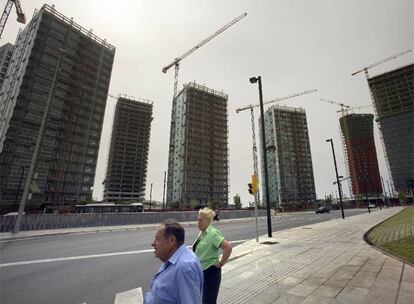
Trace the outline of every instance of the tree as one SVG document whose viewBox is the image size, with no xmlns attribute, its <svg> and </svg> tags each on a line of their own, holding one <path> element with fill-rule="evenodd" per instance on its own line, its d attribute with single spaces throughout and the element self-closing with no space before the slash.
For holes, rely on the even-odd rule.
<svg viewBox="0 0 414 304">
<path fill-rule="evenodd" d="M 210 199 L 207 204 L 210 209 L 215 210 L 217 209 L 217 205 L 218 205 L 217 201 L 213 199 Z"/>
<path fill-rule="evenodd" d="M 405 193 L 401 191 L 400 193 L 399 191 L 398 197 L 401 205 L 405 205 L 406 197 Z"/>
<path fill-rule="evenodd" d="M 176 200 L 178 201 L 173 202 L 171 207 L 172 207 L 173 210 L 179 210 L 181 206 L 181 205 L 180 201 Z"/>
<path fill-rule="evenodd" d="M 235 205 L 235 209 L 238 210 L 242 209 L 241 208 L 241 200 L 239 194 L 237 194 L 233 197 L 233 201 Z"/>
<path fill-rule="evenodd" d="M 196 209 L 198 206 L 198 200 L 195 198 L 193 198 L 190 203 L 190 205 L 192 209 Z"/>
</svg>

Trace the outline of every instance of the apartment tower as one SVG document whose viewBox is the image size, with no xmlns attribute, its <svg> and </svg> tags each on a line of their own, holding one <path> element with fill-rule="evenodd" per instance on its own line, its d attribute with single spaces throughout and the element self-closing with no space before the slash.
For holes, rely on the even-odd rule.
<svg viewBox="0 0 414 304">
<path fill-rule="evenodd" d="M 195 205 L 203 206 L 211 200 L 222 206 L 228 205 L 229 174 L 228 157 L 227 94 L 222 93 L 194 83 L 188 83 L 178 94 L 173 103 L 170 138 L 167 192 L 167 207 L 173 207 L 179 204 L 183 208 L 188 208 Z"/>
<path fill-rule="evenodd" d="M 373 121 L 374 115 L 370 114 L 348 114 L 340 117 L 340 124 L 344 149 L 348 172 L 350 177 L 352 191 L 354 196 L 360 196 L 364 194 L 373 194 L 377 195 L 382 193 L 382 189 L 374 138 L 373 127 Z"/>
<path fill-rule="evenodd" d="M 278 105 L 274 105 L 267 110 L 264 114 L 268 171 L 269 189 L 269 203 L 273 206 L 281 207 L 292 202 L 312 202 L 316 197 L 309 137 L 305 110 L 301 108 L 295 108 Z M 266 194 L 264 182 L 264 174 L 261 179 L 263 199 L 266 201 Z M 260 145 L 261 162 L 262 172 L 264 172 L 263 155 L 262 145 Z M 259 131 L 260 140 L 262 141 L 262 133 L 260 128 Z"/>
<path fill-rule="evenodd" d="M 143 99 L 137 99 L 127 96 L 120 96 L 117 101 L 114 118 L 107 172 L 105 181 L 104 200 L 108 202 L 135 200 L 143 200 L 145 195 L 145 190 L 150 133 L 153 109 L 153 103 Z"/>
<path fill-rule="evenodd" d="M 6 74 L 8 67 L 10 63 L 13 50 L 13 45 L 9 43 L 6 43 L 6 44 L 0 47 L 0 90 L 6 76 Z"/>
<path fill-rule="evenodd" d="M 0 203 L 14 207 L 19 203 L 37 139 L 48 96 L 52 97 L 46 121 L 45 130 L 32 182 L 30 201 L 35 204 L 49 204 L 61 207 L 77 201 L 91 198 L 102 126 L 115 51 L 114 47 L 48 5 L 44 5 L 40 10 L 36 11 L 28 25 L 18 34 L 10 64 L 3 85 L 0 100 Z"/>
<path fill-rule="evenodd" d="M 368 79 L 369 86 L 373 97 L 374 107 L 376 113 L 376 117 L 382 138 L 388 167 L 391 174 L 395 190 L 401 192 L 409 192 L 413 191 L 414 185 L 414 64 L 411 64 Z"/>
</svg>

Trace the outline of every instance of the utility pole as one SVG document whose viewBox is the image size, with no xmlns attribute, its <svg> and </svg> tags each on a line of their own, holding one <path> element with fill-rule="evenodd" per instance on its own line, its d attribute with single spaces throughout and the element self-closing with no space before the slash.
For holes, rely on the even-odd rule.
<svg viewBox="0 0 414 304">
<path fill-rule="evenodd" d="M 55 93 L 56 83 L 60 68 L 64 55 L 67 52 L 63 49 L 59 48 L 60 55 L 55 69 L 51 87 L 48 96 L 41 123 L 35 147 L 32 157 L 29 169 L 27 175 L 19 209 L 17 217 L 13 231 L 13 233 L 17 233 L 20 231 L 20 227 L 23 214 L 29 192 L 30 185 L 37 165 L 38 156 L 41 146 L 43 140 L 43 136 L 45 129 L 50 110 L 51 103 Z"/>
</svg>

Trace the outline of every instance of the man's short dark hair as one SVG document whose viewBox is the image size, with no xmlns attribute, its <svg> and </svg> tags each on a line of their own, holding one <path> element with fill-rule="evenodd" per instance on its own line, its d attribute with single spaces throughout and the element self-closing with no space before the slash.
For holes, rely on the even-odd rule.
<svg viewBox="0 0 414 304">
<path fill-rule="evenodd" d="M 182 225 L 177 222 L 176 220 L 172 219 L 168 219 L 163 222 L 164 230 L 164 236 L 167 238 L 171 236 L 175 236 L 177 243 L 178 247 L 184 244 L 185 238 L 185 231 Z"/>
</svg>

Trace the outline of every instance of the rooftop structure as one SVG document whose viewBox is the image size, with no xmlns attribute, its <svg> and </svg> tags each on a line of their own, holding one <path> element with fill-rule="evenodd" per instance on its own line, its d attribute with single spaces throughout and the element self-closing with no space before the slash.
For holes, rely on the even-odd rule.
<svg viewBox="0 0 414 304">
<path fill-rule="evenodd" d="M 265 111 L 265 126 L 269 183 L 269 201 L 272 206 L 279 206 L 293 202 L 312 202 L 316 197 L 309 138 L 306 115 L 305 109 L 274 105 Z M 262 183 L 262 192 L 264 197 L 266 192 L 264 183 Z M 262 157 L 263 151 L 260 144 L 260 151 Z M 259 132 L 260 139 L 263 133 Z M 263 171 L 263 160 L 261 164 Z M 263 176 L 261 180 L 265 180 Z M 265 196 L 263 201 L 266 201 Z"/>
<path fill-rule="evenodd" d="M 152 102 L 142 99 L 138 99 L 120 96 L 116 104 L 107 171 L 105 182 L 104 201 L 114 201 L 143 200 L 145 195 L 146 176 L 151 124 L 152 118 L 153 106 Z"/>
<path fill-rule="evenodd" d="M 44 5 L 40 10 L 35 12 L 33 18 L 23 31 L 19 32 L 9 68 L 5 78 L 0 99 L 0 204 L 16 204 L 19 200 L 32 157 L 34 144 L 37 138 L 48 95 L 52 93 L 52 100 L 33 180 L 31 203 L 60 205 L 64 205 L 91 197 L 103 120 L 115 51 L 114 47 L 83 28 L 48 5 Z M 53 74 L 58 71 L 54 87 Z M 61 67 L 57 66 L 61 58 Z"/>
<path fill-rule="evenodd" d="M 179 203 L 181 207 L 189 208 L 193 205 L 205 205 L 210 201 L 214 201 L 222 206 L 228 205 L 228 191 L 229 185 L 228 176 L 229 172 L 228 159 L 228 146 L 227 105 L 228 95 L 194 83 L 188 83 L 173 101 L 170 141 L 167 195 L 167 206 L 171 207 Z"/>
</svg>

